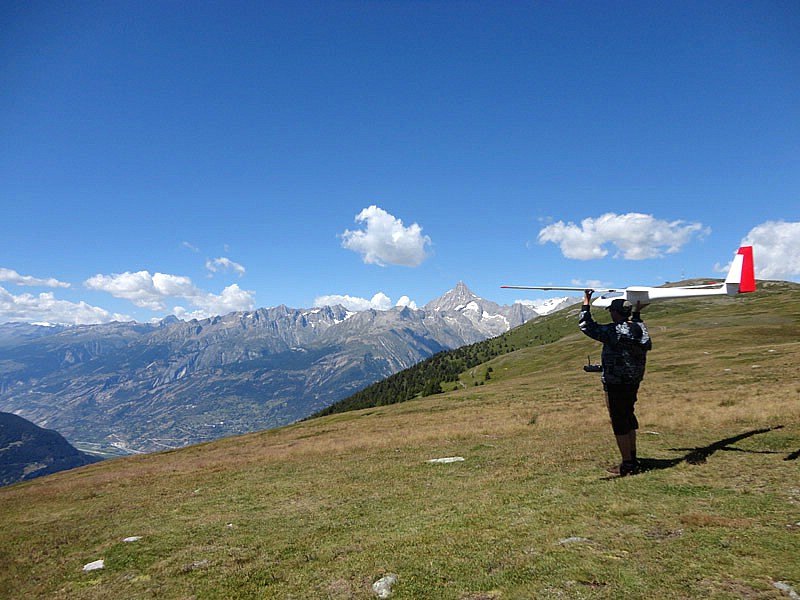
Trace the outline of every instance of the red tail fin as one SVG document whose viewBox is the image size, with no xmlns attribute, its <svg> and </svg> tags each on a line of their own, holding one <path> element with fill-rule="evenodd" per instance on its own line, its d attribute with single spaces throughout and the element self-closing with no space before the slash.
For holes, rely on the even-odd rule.
<svg viewBox="0 0 800 600">
<path fill-rule="evenodd" d="M 756 290 L 754 271 L 753 250 L 752 246 L 741 246 L 737 253 L 743 257 L 741 278 L 739 286 L 739 293 L 745 293 L 757 291 Z"/>
</svg>

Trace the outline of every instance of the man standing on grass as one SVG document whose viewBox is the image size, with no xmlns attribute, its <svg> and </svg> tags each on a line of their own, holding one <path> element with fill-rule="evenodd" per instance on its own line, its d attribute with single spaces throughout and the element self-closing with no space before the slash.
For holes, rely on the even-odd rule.
<svg viewBox="0 0 800 600">
<path fill-rule="evenodd" d="M 620 298 L 613 300 L 608 309 L 613 322 L 605 325 L 598 324 L 593 320 L 590 310 L 590 301 L 594 291 L 588 288 L 584 293 L 584 299 L 579 318 L 579 328 L 585 335 L 603 343 L 601 359 L 602 365 L 602 380 L 612 427 L 622 459 L 621 465 L 610 468 L 610 472 L 624 476 L 640 472 L 636 454 L 636 432 L 638 424 L 634 411 L 639 385 L 644 376 L 647 351 L 651 350 L 652 344 L 645 324 L 640 317 L 640 304 L 633 312 L 631 303 Z"/>
</svg>

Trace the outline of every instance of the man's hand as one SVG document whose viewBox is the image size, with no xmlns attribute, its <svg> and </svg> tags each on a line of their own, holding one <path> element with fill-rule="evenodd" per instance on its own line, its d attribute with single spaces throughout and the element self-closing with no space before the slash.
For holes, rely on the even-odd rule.
<svg viewBox="0 0 800 600">
<path fill-rule="evenodd" d="M 585 305 L 589 305 L 594 291 L 593 289 L 585 289 L 584 292 L 584 300 L 583 304 Z"/>
</svg>

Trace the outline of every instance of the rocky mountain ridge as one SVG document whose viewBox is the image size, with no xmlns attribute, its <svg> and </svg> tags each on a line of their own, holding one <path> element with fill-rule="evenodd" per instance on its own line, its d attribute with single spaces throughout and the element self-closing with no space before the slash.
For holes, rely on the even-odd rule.
<svg viewBox="0 0 800 600">
<path fill-rule="evenodd" d="M 440 351 L 455 348 L 501 334 L 538 315 L 525 305 L 501 306 L 478 297 L 461 282 L 457 287 L 419 310 L 401 306 L 387 311 L 350 312 L 340 305 L 300 310 L 281 306 L 193 321 L 168 318 L 156 324 L 129 323 L 36 329 L 18 324 L 0 325 L 0 410 L 11 412 L 59 432 L 79 448 L 103 451 L 149 452 L 291 423 Z"/>
</svg>

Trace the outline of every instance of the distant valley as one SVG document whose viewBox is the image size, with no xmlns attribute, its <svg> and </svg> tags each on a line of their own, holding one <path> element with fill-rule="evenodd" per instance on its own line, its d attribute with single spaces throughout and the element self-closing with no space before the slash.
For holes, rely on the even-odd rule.
<svg viewBox="0 0 800 600">
<path fill-rule="evenodd" d="M 163 450 L 214 439 L 288 424 L 303 418 L 436 353 L 497 336 L 529 320 L 577 301 L 567 297 L 536 308 L 518 303 L 504 307 L 478 297 L 461 282 L 456 287 L 418 310 L 400 306 L 388 311 L 348 312 L 342 305 L 300 310 L 282 306 L 188 322 L 169 317 L 157 324 L 128 323 L 67 327 L 47 327 L 14 323 L 0 325 L 0 409 L 61 433 L 77 448 L 103 456 Z"/>
</svg>

